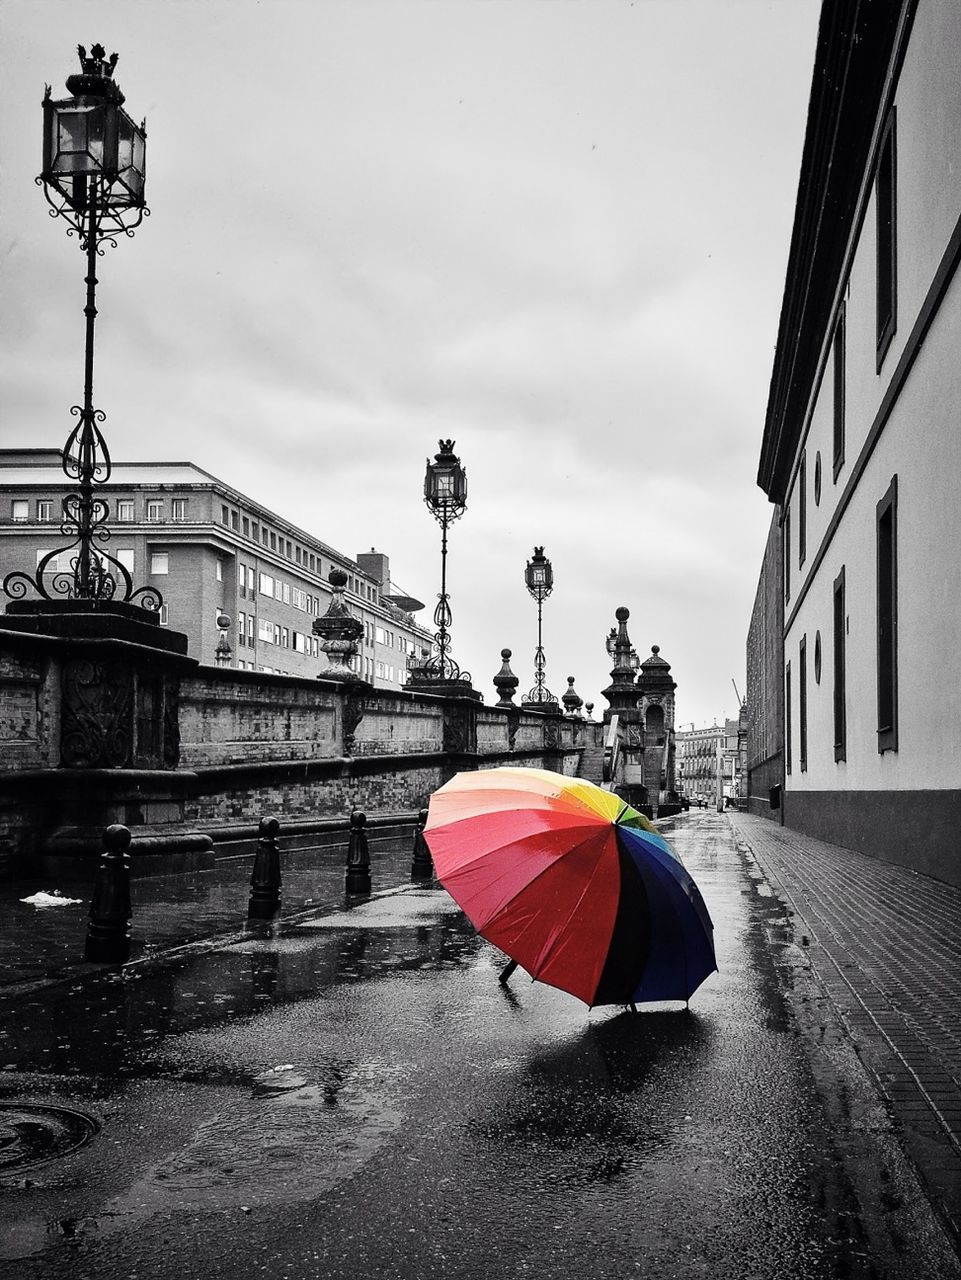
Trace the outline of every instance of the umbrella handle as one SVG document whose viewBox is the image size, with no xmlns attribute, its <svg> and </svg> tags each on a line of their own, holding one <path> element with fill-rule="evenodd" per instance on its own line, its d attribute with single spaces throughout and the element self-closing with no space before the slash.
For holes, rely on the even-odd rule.
<svg viewBox="0 0 961 1280">
<path fill-rule="evenodd" d="M 506 986 L 511 976 L 518 966 L 518 961 L 510 960 L 500 973 L 498 980 L 500 984 Z"/>
</svg>

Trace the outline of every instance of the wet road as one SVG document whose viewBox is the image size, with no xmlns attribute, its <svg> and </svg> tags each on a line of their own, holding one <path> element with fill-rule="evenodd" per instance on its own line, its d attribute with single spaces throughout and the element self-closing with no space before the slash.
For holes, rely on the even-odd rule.
<svg viewBox="0 0 961 1280">
<path fill-rule="evenodd" d="M 83 1147 L 45 1162 L 4 1169 L 0 1144 L 0 1275 L 29 1278 L 279 1277 L 752 1277 L 931 1276 L 943 1274 L 923 1206 L 892 1160 L 885 1118 L 821 1020 L 784 912 L 719 816 L 701 812 L 679 820 L 670 836 L 698 883 L 715 920 L 719 970 L 694 997 L 690 1012 L 595 1010 L 516 973 L 507 991 L 496 982 L 501 954 L 476 937 L 442 890 L 411 890 L 307 922 L 280 938 L 254 938 L 154 970 L 56 988 L 0 1006 L 0 1103 L 63 1105 L 90 1114 L 102 1127 Z"/>
</svg>

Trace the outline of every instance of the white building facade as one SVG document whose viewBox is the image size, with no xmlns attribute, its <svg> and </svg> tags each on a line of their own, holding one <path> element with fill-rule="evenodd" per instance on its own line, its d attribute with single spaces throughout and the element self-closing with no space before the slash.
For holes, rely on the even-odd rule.
<svg viewBox="0 0 961 1280">
<path fill-rule="evenodd" d="M 961 282 L 957 270 L 961 257 L 961 6 L 954 0 L 907 0 L 881 7 L 844 2 L 823 8 L 794 229 L 758 480 L 781 514 L 784 747 L 782 821 L 796 829 L 961 883 L 956 831 L 961 812 Z"/>
</svg>

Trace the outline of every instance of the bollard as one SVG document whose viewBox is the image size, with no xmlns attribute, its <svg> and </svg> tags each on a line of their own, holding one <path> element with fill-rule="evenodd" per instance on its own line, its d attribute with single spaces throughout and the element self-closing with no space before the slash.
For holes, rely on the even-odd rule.
<svg viewBox="0 0 961 1280">
<path fill-rule="evenodd" d="M 279 913 L 281 902 L 281 875 L 278 836 L 281 823 L 274 817 L 267 817 L 260 820 L 257 852 L 251 877 L 248 910 L 248 920 L 271 920 Z"/>
<path fill-rule="evenodd" d="M 423 833 L 428 816 L 428 809 L 422 809 L 419 813 L 413 841 L 411 869 L 410 874 L 412 880 L 425 879 L 432 879 L 434 875 L 434 869 L 430 851 Z"/>
<path fill-rule="evenodd" d="M 345 887 L 348 894 L 369 894 L 371 890 L 370 862 L 368 840 L 365 828 L 367 821 L 366 814 L 355 809 L 350 815 L 350 829 L 347 854 Z"/>
<path fill-rule="evenodd" d="M 90 908 L 84 956 L 85 960 L 93 963 L 122 964 L 130 957 L 130 921 L 131 915 L 130 882 L 130 858 L 128 853 L 131 837 L 130 829 L 120 824 L 112 824 L 105 829 L 102 836 L 104 848 L 99 865 Z"/>
</svg>

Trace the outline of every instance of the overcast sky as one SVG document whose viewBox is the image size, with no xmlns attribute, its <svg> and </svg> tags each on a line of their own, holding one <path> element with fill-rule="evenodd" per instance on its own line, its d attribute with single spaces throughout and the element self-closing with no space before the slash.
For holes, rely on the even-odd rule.
<svg viewBox="0 0 961 1280">
<path fill-rule="evenodd" d="M 41 94 L 77 68 L 75 44 L 100 42 L 121 55 L 116 74 L 134 119 L 147 118 L 147 222 L 100 261 L 95 396 L 114 461 L 190 460 L 349 555 L 374 547 L 389 554 L 394 582 L 433 607 L 439 587 L 439 529 L 421 500 L 425 459 L 450 435 L 468 472 L 468 511 L 451 531 L 449 565 L 454 655 L 490 703 L 504 645 L 525 693 L 532 683 L 537 611 L 522 582 L 526 558 L 542 543 L 555 569 L 555 591 L 543 608 L 548 684 L 559 697 L 569 676 L 600 711 L 611 665 L 603 644 L 619 604 L 631 609 L 630 635 L 642 658 L 658 643 L 678 684 L 678 724 L 736 714 L 732 677 L 744 694 L 745 640 L 771 508 L 755 480 L 793 214 L 819 7 L 817 0 L 124 0 L 0 0 L 0 102 L 3 444 L 60 448 L 73 422 L 68 408 L 82 398 L 83 258 L 32 182 L 41 167 Z"/>
</svg>

